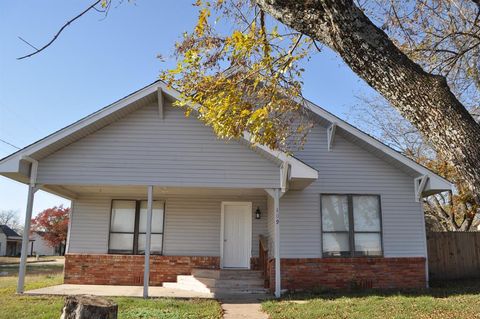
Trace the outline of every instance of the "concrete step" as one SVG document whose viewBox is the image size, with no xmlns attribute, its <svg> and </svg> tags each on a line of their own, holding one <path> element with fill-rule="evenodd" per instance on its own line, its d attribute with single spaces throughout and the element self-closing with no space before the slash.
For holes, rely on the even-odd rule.
<svg viewBox="0 0 480 319">
<path fill-rule="evenodd" d="M 229 288 L 210 288 L 210 293 L 212 293 L 216 295 L 241 294 L 265 294 L 269 292 L 268 289 L 262 288 L 246 288 L 242 289 L 236 288 L 235 289 Z"/>
<path fill-rule="evenodd" d="M 163 283 L 163 287 L 167 288 L 183 290 L 188 291 L 193 291 L 203 293 L 207 293 L 227 295 L 232 294 L 263 294 L 268 293 L 268 289 L 262 288 L 246 288 L 248 287 L 240 288 L 225 288 L 227 287 L 219 288 L 210 288 L 197 286 L 180 284 L 176 283 Z"/>
<path fill-rule="evenodd" d="M 177 289 L 188 291 L 192 291 L 204 293 L 211 293 L 211 292 L 210 288 L 199 286 L 182 284 L 169 282 L 165 282 L 162 286 L 166 288 Z"/>
<path fill-rule="evenodd" d="M 240 280 L 245 279 L 262 279 L 262 271 L 245 270 L 229 269 L 214 270 L 212 269 L 198 269 L 192 269 L 191 274 L 196 277 L 206 278 L 221 279 L 236 279 Z"/>
<path fill-rule="evenodd" d="M 229 288 L 227 287 L 236 288 L 240 288 L 244 287 L 249 288 L 263 288 L 264 284 L 264 280 L 255 278 L 256 279 L 219 279 L 207 278 L 192 276 L 177 276 L 177 283 L 182 284 L 202 285 L 209 288 Z"/>
<path fill-rule="evenodd" d="M 239 270 L 221 270 L 199 269 L 194 269 L 191 275 L 178 275 L 176 283 L 164 283 L 163 286 L 167 288 L 178 289 L 206 293 L 223 294 L 264 294 L 268 292 L 268 290 L 264 288 L 264 282 L 261 271 Z"/>
</svg>

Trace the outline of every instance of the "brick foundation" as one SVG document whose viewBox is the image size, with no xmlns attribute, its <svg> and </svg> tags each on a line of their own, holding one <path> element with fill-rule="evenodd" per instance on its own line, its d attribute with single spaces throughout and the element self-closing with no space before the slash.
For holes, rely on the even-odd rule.
<svg viewBox="0 0 480 319">
<path fill-rule="evenodd" d="M 65 254 L 64 284 L 86 284 L 109 285 L 143 285 L 144 256 L 138 255 L 85 254 Z M 164 282 L 176 282 L 176 275 L 190 275 L 192 268 L 203 268 L 218 269 L 220 264 L 220 257 L 174 256 L 162 256 L 152 255 L 150 261 L 150 285 L 155 286 L 159 286 Z"/>
<path fill-rule="evenodd" d="M 282 289 L 286 289 L 291 291 L 302 290 L 309 290 L 321 288 L 346 289 L 363 288 L 383 289 L 420 288 L 424 288 L 426 284 L 425 271 L 425 258 L 416 257 L 410 258 L 380 258 L 318 258 L 296 259 L 281 259 L 282 285 Z M 275 278 L 274 259 L 269 259 L 268 272 L 270 279 L 270 288 L 273 292 L 275 285 Z"/>
<path fill-rule="evenodd" d="M 425 288 L 425 258 L 308 258 L 306 259 L 281 259 L 282 279 L 282 289 L 287 289 L 291 291 L 324 288 L 344 289 L 361 288 L 387 289 L 392 288 Z M 64 283 L 69 284 L 132 285 L 143 285 L 144 255 L 78 254 L 66 254 L 65 261 Z M 152 255 L 150 263 L 150 285 L 159 286 L 164 282 L 176 282 L 176 275 L 190 275 L 192 268 L 200 268 L 219 269 L 220 257 L 180 256 L 162 256 Z M 275 280 L 274 259 L 269 259 L 268 269 L 271 291 L 275 286 Z M 258 269 L 258 257 L 252 257 L 251 262 L 252 269 Z"/>
</svg>

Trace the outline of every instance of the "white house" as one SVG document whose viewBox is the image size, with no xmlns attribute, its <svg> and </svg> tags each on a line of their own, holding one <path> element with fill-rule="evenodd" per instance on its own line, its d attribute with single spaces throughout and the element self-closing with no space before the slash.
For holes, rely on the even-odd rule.
<svg viewBox="0 0 480 319">
<path fill-rule="evenodd" d="M 35 190 L 40 189 L 71 199 L 72 203 L 64 282 L 74 284 L 164 285 L 180 288 L 201 287 L 216 292 L 221 290 L 218 280 L 231 289 L 244 290 L 247 277 L 254 288 L 258 288 L 258 280 L 278 296 L 283 289 L 370 287 L 378 288 L 423 287 L 427 284 L 427 255 L 424 219 L 420 197 L 451 189 L 452 184 L 312 103 L 305 105 L 316 121 L 304 149 L 291 156 L 260 146 L 252 146 L 245 139 L 225 141 L 217 138 L 212 131 L 193 116 L 186 118 L 181 110 L 171 105 L 179 94 L 159 80 L 7 157 L 0 161 L 0 174 L 30 186 L 27 214 L 28 221 Z M 19 292 L 23 287 L 21 271 Z"/>
<path fill-rule="evenodd" d="M 39 231 L 32 231 L 30 235 L 30 240 L 33 241 L 31 251 L 32 251 L 32 255 L 49 256 L 58 255 L 58 251 L 55 247 L 51 247 L 49 243 L 44 239 L 44 234 L 46 233 Z"/>
<path fill-rule="evenodd" d="M 22 238 L 17 232 L 6 225 L 0 225 L 0 256 L 16 256 L 20 254 L 20 249 L 22 241 Z"/>
</svg>

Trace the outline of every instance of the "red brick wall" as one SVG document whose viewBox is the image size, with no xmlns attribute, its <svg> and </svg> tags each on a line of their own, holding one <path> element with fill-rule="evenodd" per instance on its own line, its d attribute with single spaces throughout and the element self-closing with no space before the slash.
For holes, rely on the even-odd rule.
<svg viewBox="0 0 480 319">
<path fill-rule="evenodd" d="M 398 258 L 380 258 L 318 258 L 296 259 L 281 259 L 282 289 L 287 289 L 292 291 L 299 290 L 308 290 L 320 288 L 347 289 L 358 288 L 390 289 L 388 288 L 424 288 L 426 283 L 425 280 L 425 258 L 418 257 Z M 275 278 L 274 259 L 269 259 L 268 270 L 271 284 L 270 287 L 273 292 L 275 285 Z"/>
<path fill-rule="evenodd" d="M 138 255 L 85 254 L 66 254 L 65 259 L 64 284 L 87 284 L 110 285 L 143 285 L 144 256 Z M 208 268 L 215 269 L 219 268 L 220 261 L 220 257 L 180 256 L 162 256 L 152 255 L 150 261 L 150 285 L 155 286 L 159 286 L 164 282 L 176 282 L 176 275 L 189 275 L 192 268 Z"/>
</svg>

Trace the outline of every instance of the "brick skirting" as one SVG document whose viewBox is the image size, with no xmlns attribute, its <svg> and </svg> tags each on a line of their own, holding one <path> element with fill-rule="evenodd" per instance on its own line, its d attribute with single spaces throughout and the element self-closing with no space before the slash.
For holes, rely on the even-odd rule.
<svg viewBox="0 0 480 319">
<path fill-rule="evenodd" d="M 325 288 L 342 289 L 367 288 L 380 289 L 423 288 L 426 286 L 425 270 L 425 258 L 419 257 L 395 258 L 324 258 L 290 259 L 281 259 L 282 289 L 286 289 L 291 291 L 300 290 L 308 290 Z M 269 259 L 268 272 L 270 279 L 270 288 L 273 292 L 275 285 L 275 278 L 274 259 Z"/>
<path fill-rule="evenodd" d="M 109 285 L 143 285 L 144 256 L 140 255 L 86 254 L 65 254 L 64 284 L 86 284 Z M 176 275 L 190 275 L 192 268 L 201 268 L 218 269 L 220 264 L 220 257 L 184 256 L 164 256 L 152 255 L 150 261 L 150 285 L 155 286 L 159 286 L 164 282 L 176 282 Z"/>
<path fill-rule="evenodd" d="M 287 289 L 291 291 L 324 288 L 346 289 L 357 288 L 372 288 L 376 289 L 401 288 L 425 288 L 425 258 L 304 258 L 300 259 L 281 259 L 282 281 L 282 289 Z M 85 254 L 66 254 L 65 261 L 64 284 L 133 285 L 143 285 L 144 256 L 138 255 Z M 220 257 L 182 256 L 164 256 L 152 255 L 150 263 L 150 285 L 159 286 L 164 282 L 175 282 L 177 275 L 190 275 L 192 268 L 201 268 L 218 269 L 220 264 Z M 271 291 L 275 285 L 274 259 L 270 259 L 268 265 Z M 258 269 L 258 257 L 253 257 L 251 262 L 252 269 Z"/>
</svg>

